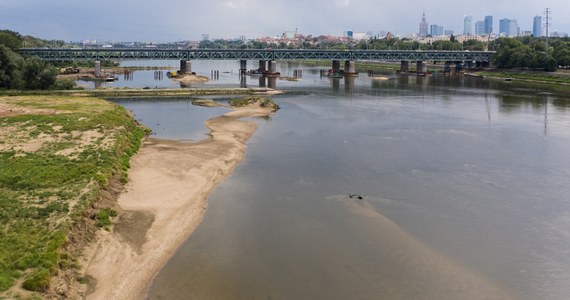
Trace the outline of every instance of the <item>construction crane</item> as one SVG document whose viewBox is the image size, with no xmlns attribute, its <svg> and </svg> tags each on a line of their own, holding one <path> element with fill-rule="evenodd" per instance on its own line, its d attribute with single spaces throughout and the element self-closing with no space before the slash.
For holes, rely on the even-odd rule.
<svg viewBox="0 0 570 300">
<path fill-rule="evenodd" d="M 487 39 L 487 43 L 485 51 L 489 51 L 490 40 L 493 28 L 491 27 L 489 31 Z"/>
</svg>

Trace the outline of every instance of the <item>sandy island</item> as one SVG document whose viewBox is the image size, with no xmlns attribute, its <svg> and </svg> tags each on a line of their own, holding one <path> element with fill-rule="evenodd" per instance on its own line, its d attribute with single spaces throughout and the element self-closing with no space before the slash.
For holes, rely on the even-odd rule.
<svg viewBox="0 0 570 300">
<path fill-rule="evenodd" d="M 95 286 L 90 288 L 91 292 L 86 299 L 140 299 L 144 298 L 154 277 L 198 225 L 201 221 L 207 206 L 207 196 L 214 187 L 232 173 L 237 163 L 244 158 L 246 142 L 256 130 L 256 123 L 239 119 L 245 117 L 267 116 L 275 110 L 271 107 L 263 107 L 258 103 L 243 108 L 238 108 L 222 116 L 210 119 L 205 124 L 211 131 L 211 137 L 206 140 L 194 143 L 161 140 L 157 139 L 146 139 L 140 152 L 133 157 L 129 174 L 130 181 L 125 190 L 119 197 L 118 204 L 125 211 L 119 217 L 119 221 L 112 232 L 100 231 L 96 244 L 87 249 L 84 264 L 86 274 L 94 279 Z"/>
</svg>

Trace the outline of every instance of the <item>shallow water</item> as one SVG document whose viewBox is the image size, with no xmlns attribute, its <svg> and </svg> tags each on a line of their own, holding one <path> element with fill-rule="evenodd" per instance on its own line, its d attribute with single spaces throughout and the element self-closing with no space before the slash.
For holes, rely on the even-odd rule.
<svg viewBox="0 0 570 300">
<path fill-rule="evenodd" d="M 301 82 L 283 83 L 290 93 L 274 98 L 282 108 L 269 120 L 258 120 L 258 130 L 248 144 L 246 158 L 229 178 L 211 194 L 204 221 L 158 275 L 149 293 L 149 299 L 457 299 L 504 298 L 529 299 L 565 299 L 570 293 L 570 193 L 570 99 L 532 87 L 476 79 L 418 78 L 414 77 L 375 81 L 362 77 L 352 82 L 323 80 L 316 75 L 306 75 Z M 145 104 L 154 109 L 169 110 L 163 101 Z M 350 193 L 362 195 L 364 199 L 350 198 Z M 139 116 L 138 108 L 127 106 Z"/>
</svg>

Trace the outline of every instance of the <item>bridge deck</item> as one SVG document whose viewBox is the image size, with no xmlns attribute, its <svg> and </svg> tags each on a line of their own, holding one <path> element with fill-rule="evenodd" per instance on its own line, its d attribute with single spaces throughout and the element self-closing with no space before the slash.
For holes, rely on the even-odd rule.
<svg viewBox="0 0 570 300">
<path fill-rule="evenodd" d="M 261 49 L 183 49 L 135 48 L 109 48 L 87 49 L 52 49 L 22 48 L 20 53 L 38 57 L 43 60 L 58 61 L 97 60 L 325 60 L 384 61 L 475 61 L 488 62 L 495 52 L 491 51 L 424 51 L 402 50 L 283 50 Z"/>
</svg>

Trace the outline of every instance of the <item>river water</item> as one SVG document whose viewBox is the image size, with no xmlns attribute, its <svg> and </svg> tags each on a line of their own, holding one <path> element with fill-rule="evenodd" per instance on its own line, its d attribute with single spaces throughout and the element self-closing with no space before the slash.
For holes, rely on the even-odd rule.
<svg viewBox="0 0 570 300">
<path fill-rule="evenodd" d="M 373 80 L 364 76 L 349 81 L 319 78 L 318 69 L 301 65 L 279 64 L 285 75 L 296 69 L 303 69 L 302 81 L 276 81 L 277 88 L 289 90 L 287 94 L 274 97 L 282 108 L 270 119 L 254 119 L 259 129 L 248 143 L 246 157 L 231 176 L 210 194 L 208 208 L 202 223 L 157 276 L 148 295 L 149 299 L 497 299 L 568 299 L 570 289 L 570 98 L 538 87 L 473 78 L 417 77 L 391 77 L 387 80 Z M 220 111 L 190 106 L 189 99 L 142 101 L 120 100 L 161 137 L 180 139 L 198 139 L 207 133 L 201 122 Z M 222 80 L 206 84 L 214 86 L 240 86 L 236 63 L 230 64 Z M 210 68 L 222 70 L 225 63 L 196 63 L 192 67 L 206 74 Z M 251 77 L 247 84 L 257 86 L 260 79 Z"/>
</svg>

